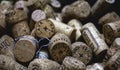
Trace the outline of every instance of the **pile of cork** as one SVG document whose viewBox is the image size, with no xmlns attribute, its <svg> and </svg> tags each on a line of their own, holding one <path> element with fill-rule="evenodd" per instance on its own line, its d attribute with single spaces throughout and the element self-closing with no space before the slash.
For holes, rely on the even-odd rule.
<svg viewBox="0 0 120 70">
<path fill-rule="evenodd" d="M 120 11 L 118 7 L 119 7 L 120 2 L 117 0 L 4 0 L 0 1 L 0 70 L 120 70 L 120 15 Z"/>
</svg>

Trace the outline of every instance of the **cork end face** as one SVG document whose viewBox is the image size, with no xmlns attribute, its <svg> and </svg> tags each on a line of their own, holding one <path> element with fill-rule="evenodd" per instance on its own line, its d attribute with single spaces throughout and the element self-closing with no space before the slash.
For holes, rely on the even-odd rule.
<svg viewBox="0 0 120 70">
<path fill-rule="evenodd" d="M 106 2 L 110 4 L 114 4 L 115 2 L 115 0 L 105 0 Z"/>
</svg>

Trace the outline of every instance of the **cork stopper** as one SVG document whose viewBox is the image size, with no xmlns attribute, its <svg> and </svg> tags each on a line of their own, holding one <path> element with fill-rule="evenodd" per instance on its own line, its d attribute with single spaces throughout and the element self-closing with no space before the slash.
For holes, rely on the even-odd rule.
<svg viewBox="0 0 120 70">
<path fill-rule="evenodd" d="M 85 70 L 86 68 L 85 64 L 82 62 L 72 57 L 68 56 L 64 59 L 64 60 L 61 66 L 60 70 Z"/>
<path fill-rule="evenodd" d="M 77 59 L 81 61 L 85 64 L 87 64 L 91 61 L 92 57 L 92 52 L 91 48 L 88 47 L 85 43 L 81 42 L 77 42 L 73 43 L 71 47 L 72 51 L 72 56 Z"/>
<path fill-rule="evenodd" d="M 29 35 L 25 35 L 27 36 L 23 36 L 19 38 L 17 42 L 16 42 L 14 47 L 13 50 L 15 56 L 18 61 L 23 62 L 28 62 L 32 60 L 34 56 L 36 51 L 37 45 L 36 41 L 34 37 Z"/>
<path fill-rule="evenodd" d="M 104 70 L 104 65 L 101 63 L 95 63 L 95 64 L 87 66 L 86 70 Z"/>
<path fill-rule="evenodd" d="M 108 47 L 106 43 L 103 38 L 102 38 L 100 33 L 94 25 L 93 23 L 89 23 L 85 24 L 82 28 L 82 33 L 83 37 L 86 42 L 88 46 L 90 46 L 95 55 L 98 56 L 103 54 L 107 51 Z"/>
<path fill-rule="evenodd" d="M 35 59 L 29 64 L 28 69 L 29 70 L 59 70 L 60 65 L 58 63 L 48 59 Z"/>
<path fill-rule="evenodd" d="M 14 25 L 13 25 L 12 29 L 12 33 L 14 37 L 15 38 L 20 37 L 25 35 L 29 35 L 30 33 L 30 29 L 28 25 L 28 23 L 25 19 L 25 21 L 22 21 Z"/>
<path fill-rule="evenodd" d="M 43 20 L 42 20 L 36 23 L 35 26 L 35 33 L 37 37 L 41 38 L 45 37 L 50 38 L 55 34 L 55 28 L 54 24 L 49 20 L 45 19 Z"/>
<path fill-rule="evenodd" d="M 0 31 L 5 31 L 6 27 L 5 16 L 4 14 L 0 12 Z"/>
<path fill-rule="evenodd" d="M 64 34 L 60 33 L 57 33 L 52 37 L 51 42 L 52 42 L 50 46 L 49 45 L 49 50 L 51 58 L 56 61 L 60 63 L 62 62 L 65 57 L 71 54 L 71 50 L 70 49 L 71 43 L 68 37 Z"/>
</svg>

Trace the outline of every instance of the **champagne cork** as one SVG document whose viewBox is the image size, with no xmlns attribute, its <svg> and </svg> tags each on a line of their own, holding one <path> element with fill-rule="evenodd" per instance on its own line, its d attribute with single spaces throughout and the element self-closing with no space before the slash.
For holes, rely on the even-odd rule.
<svg viewBox="0 0 120 70">
<path fill-rule="evenodd" d="M 27 1 L 19 0 L 21 1 L 17 1 L 14 5 L 14 9 L 21 9 L 25 11 L 27 14 L 29 11 L 27 7 Z"/>
<path fill-rule="evenodd" d="M 93 24 L 94 23 L 88 23 L 84 25 L 82 29 L 82 33 L 83 37 L 86 42 L 88 46 L 90 46 L 95 55 L 98 56 L 103 54 L 107 51 L 108 47 L 104 40 L 102 38 L 100 33 L 97 29 Z"/>
<path fill-rule="evenodd" d="M 37 9 L 44 9 L 47 4 L 50 3 L 50 0 L 28 0 L 28 1 L 27 5 L 31 8 L 30 9 L 34 10 Z"/>
<path fill-rule="evenodd" d="M 76 29 L 76 34 L 75 39 L 76 41 L 80 40 L 81 35 L 82 23 L 75 19 L 73 19 L 69 21 L 68 24 L 70 26 Z"/>
<path fill-rule="evenodd" d="M 0 54 L 1 54 L 14 58 L 13 50 L 12 49 L 14 45 L 14 41 L 13 38 L 7 35 L 3 35 L 0 39 Z"/>
<path fill-rule="evenodd" d="M 9 23 L 11 25 L 15 24 L 19 22 L 27 19 L 27 14 L 22 10 L 17 9 L 15 10 L 11 10 L 6 13 L 6 19 L 7 23 Z"/>
<path fill-rule="evenodd" d="M 41 38 L 45 37 L 50 38 L 55 34 L 55 28 L 54 24 L 49 20 L 45 19 L 43 20 L 42 20 L 36 23 L 35 26 L 35 33 L 37 37 Z"/>
<path fill-rule="evenodd" d="M 105 61 L 110 59 L 116 52 L 120 50 L 120 38 L 116 38 L 109 49 L 108 48 L 107 53 L 105 57 Z"/>
<path fill-rule="evenodd" d="M 71 48 L 72 52 L 72 56 L 77 59 L 81 61 L 85 64 L 87 64 L 91 61 L 92 57 L 92 52 L 91 48 L 88 47 L 85 43 L 81 42 L 76 42 L 72 44 Z"/>
<path fill-rule="evenodd" d="M 114 41 L 115 38 L 120 36 L 120 21 L 116 21 L 114 22 L 108 23 L 103 26 L 103 33 L 107 43 L 110 44 Z"/>
<path fill-rule="evenodd" d="M 97 0 L 95 4 L 92 6 L 91 10 L 91 14 L 92 16 L 97 17 L 103 15 L 105 13 L 107 13 L 105 12 L 109 10 L 108 9 L 111 5 L 115 3 L 116 0 Z"/>
<path fill-rule="evenodd" d="M 116 69 L 120 68 L 120 51 L 117 51 L 108 61 L 108 62 L 106 63 L 105 70 L 118 70 Z"/>
<path fill-rule="evenodd" d="M 67 25 L 66 24 L 56 20 L 50 18 L 49 20 L 55 25 L 55 29 L 57 33 L 58 32 L 63 33 L 69 37 L 72 42 L 74 39 L 76 30 L 74 28 Z"/>
<path fill-rule="evenodd" d="M 48 59 L 35 59 L 29 64 L 28 69 L 29 70 L 59 70 L 60 65 L 56 62 Z"/>
<path fill-rule="evenodd" d="M 95 63 L 95 64 L 87 66 L 86 70 L 104 70 L 104 65 L 101 63 Z"/>
<path fill-rule="evenodd" d="M 38 22 L 43 19 L 46 19 L 46 15 L 45 12 L 39 9 L 38 9 L 34 11 L 33 11 L 31 15 L 31 20 L 29 25 L 31 30 L 34 28 L 36 22 Z"/>
<path fill-rule="evenodd" d="M 120 18 L 116 12 L 110 12 L 104 15 L 104 16 L 100 18 L 98 23 L 102 25 L 106 24 L 107 23 L 114 22 L 120 20 Z"/>
<path fill-rule="evenodd" d="M 91 8 L 87 1 L 81 0 L 77 1 L 76 1 L 71 4 L 72 5 L 65 6 L 62 10 L 62 14 L 63 18 L 70 17 L 82 20 L 88 17 L 90 13 Z"/>
<path fill-rule="evenodd" d="M 10 57 L 4 55 L 0 55 L 0 70 L 29 70 L 27 68 L 21 65 L 14 60 Z"/>
<path fill-rule="evenodd" d="M 0 31 L 4 32 L 6 28 L 5 15 L 4 14 L 0 12 Z"/>
<path fill-rule="evenodd" d="M 54 20 L 56 15 L 55 12 L 51 6 L 50 5 L 46 5 L 45 9 L 44 7 L 44 12 L 46 13 L 46 17 L 49 18 L 54 18 Z"/>
<path fill-rule="evenodd" d="M 86 70 L 86 67 L 84 63 L 72 57 L 68 56 L 64 59 L 64 60 L 60 68 L 60 70 Z"/>
<path fill-rule="evenodd" d="M 25 35 L 27 36 L 23 36 L 19 38 L 15 45 L 13 49 L 14 54 L 17 60 L 21 62 L 28 62 L 32 60 L 34 56 L 36 51 L 37 45 L 36 41 L 34 37 L 29 35 Z"/>
<path fill-rule="evenodd" d="M 71 43 L 68 37 L 65 35 L 61 33 L 58 33 L 54 35 L 51 40 L 51 45 L 49 46 L 49 50 L 51 58 L 56 61 L 60 63 L 62 62 L 65 57 L 71 54 L 71 49 L 70 51 Z"/>
<path fill-rule="evenodd" d="M 12 35 L 13 33 L 14 38 L 20 37 L 25 35 L 29 35 L 30 34 L 30 30 L 28 24 L 26 20 L 19 22 L 13 26 L 12 31 Z"/>
</svg>

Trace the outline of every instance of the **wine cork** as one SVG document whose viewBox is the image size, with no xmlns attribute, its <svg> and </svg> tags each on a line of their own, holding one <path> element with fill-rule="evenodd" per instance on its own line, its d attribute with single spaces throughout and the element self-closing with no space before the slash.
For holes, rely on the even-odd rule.
<svg viewBox="0 0 120 70">
<path fill-rule="evenodd" d="M 3 35 L 0 39 L 0 54 L 2 54 L 13 58 L 14 60 L 14 56 L 13 51 L 12 49 L 14 45 L 14 41 L 12 37 L 11 39 L 11 37 L 7 35 Z"/>
<path fill-rule="evenodd" d="M 34 9 L 44 9 L 45 6 L 49 3 L 50 3 L 50 0 L 28 0 L 28 1 L 27 5 L 31 8 L 30 9 L 36 10 Z"/>
<path fill-rule="evenodd" d="M 120 21 L 116 21 L 114 22 L 108 23 L 103 26 L 103 32 L 105 39 L 108 44 L 111 44 L 114 40 L 115 38 L 120 36 Z"/>
<path fill-rule="evenodd" d="M 4 55 L 0 55 L 0 69 L 3 70 L 29 70 L 27 68 L 21 65 L 14 60 L 10 57 Z"/>
<path fill-rule="evenodd" d="M 39 9 L 38 9 L 34 11 L 33 11 L 31 15 L 31 20 L 29 25 L 31 30 L 34 28 L 36 22 L 38 22 L 43 19 L 46 19 L 46 15 L 45 12 Z"/>
<path fill-rule="evenodd" d="M 81 35 L 82 23 L 79 21 L 75 19 L 73 19 L 69 21 L 68 24 L 70 26 L 76 29 L 76 34 L 75 39 L 76 41 L 80 40 Z"/>
<path fill-rule="evenodd" d="M 41 50 L 37 52 L 37 54 L 36 58 L 48 59 L 49 58 L 48 51 L 46 50 Z"/>
<path fill-rule="evenodd" d="M 86 67 L 84 63 L 72 57 L 68 56 L 64 59 L 64 60 L 60 68 L 60 70 L 86 70 Z"/>
<path fill-rule="evenodd" d="M 56 61 L 60 63 L 62 62 L 65 57 L 71 54 L 71 49 L 70 51 L 71 43 L 68 37 L 64 34 L 60 33 L 56 33 L 52 38 L 51 41 L 51 45 L 49 46 L 49 50 L 51 58 Z"/>
<path fill-rule="evenodd" d="M 116 0 L 97 0 L 95 4 L 92 6 L 91 11 L 91 15 L 95 17 L 97 17 L 103 15 L 105 13 L 107 13 L 105 12 L 109 10 L 107 9 L 111 6 L 110 5 L 114 4 Z"/>
<path fill-rule="evenodd" d="M 94 23 L 88 23 L 84 25 L 82 29 L 82 33 L 83 37 L 86 42 L 88 46 L 90 46 L 95 55 L 98 56 L 104 54 L 104 53 L 108 48 L 107 44 L 105 42 L 102 38 L 100 33 L 97 29 L 93 24 Z"/>
<path fill-rule="evenodd" d="M 116 12 L 110 12 L 104 15 L 104 16 L 100 18 L 98 23 L 102 25 L 106 24 L 107 23 L 114 22 L 120 20 L 120 18 Z"/>
<path fill-rule="evenodd" d="M 6 28 L 5 15 L 4 14 L 0 12 L 0 31 L 4 32 Z"/>
<path fill-rule="evenodd" d="M 14 54 L 17 60 L 21 62 L 28 62 L 32 60 L 34 56 L 36 51 L 37 45 L 36 41 L 34 37 L 29 35 L 25 35 L 27 36 L 20 37 L 16 43 L 13 49 Z"/>
<path fill-rule="evenodd" d="M 3 5 L 8 6 L 6 7 L 12 8 L 13 7 L 12 3 L 13 5 L 13 2 L 8 0 L 2 0 L 0 4 Z"/>
<path fill-rule="evenodd" d="M 87 64 L 91 61 L 92 57 L 92 52 L 91 48 L 88 47 L 85 43 L 81 42 L 76 42 L 72 44 L 71 48 L 72 52 L 72 56 L 77 59 L 81 61 L 85 64 Z"/>
<path fill-rule="evenodd" d="M 61 8 L 61 3 L 57 0 L 51 0 L 50 4 L 56 12 L 58 10 Z"/>
<path fill-rule="evenodd" d="M 30 30 L 28 24 L 26 20 L 22 21 L 14 25 L 12 29 L 12 33 L 14 37 L 15 38 L 20 37 L 25 35 L 29 35 L 30 34 Z"/>
<path fill-rule="evenodd" d="M 27 1 L 20 0 L 22 1 L 17 1 L 14 5 L 14 9 L 21 9 L 25 11 L 27 14 L 29 11 L 27 7 Z"/>
<path fill-rule="evenodd" d="M 46 17 L 49 18 L 54 18 L 54 20 L 56 15 L 55 12 L 51 6 L 50 5 L 46 5 L 44 9 L 45 14 L 46 12 Z"/>
<path fill-rule="evenodd" d="M 35 33 L 37 37 L 41 38 L 45 37 L 50 38 L 55 34 L 55 28 L 54 24 L 49 20 L 46 19 L 42 20 L 35 24 Z"/>
<path fill-rule="evenodd" d="M 86 70 L 104 70 L 104 65 L 100 63 L 95 63 L 95 64 L 87 66 Z"/>
<path fill-rule="evenodd" d="M 15 24 L 19 22 L 27 19 L 27 14 L 22 10 L 17 9 L 15 10 L 11 10 L 6 13 L 6 19 L 7 23 L 9 23 L 11 25 Z"/>
<path fill-rule="evenodd" d="M 105 70 L 109 70 L 107 69 L 112 70 L 117 70 L 120 66 L 120 51 L 117 51 L 108 61 L 106 64 Z"/>
<path fill-rule="evenodd" d="M 69 37 L 72 42 L 74 39 L 76 30 L 74 28 L 67 25 L 66 24 L 56 20 L 50 18 L 49 20 L 55 25 L 55 29 L 57 33 L 58 32 L 63 33 Z"/>
<path fill-rule="evenodd" d="M 56 62 L 48 59 L 35 59 L 29 64 L 28 69 L 29 70 L 59 70 L 60 65 Z"/>
<path fill-rule="evenodd" d="M 66 6 L 62 9 L 62 14 L 63 18 L 66 17 L 64 18 L 69 17 L 70 17 L 82 20 L 88 17 L 90 13 L 91 8 L 87 1 L 81 0 L 77 1 L 76 1 L 71 4 L 72 5 Z"/>
<path fill-rule="evenodd" d="M 110 59 L 116 52 L 120 50 L 120 38 L 116 38 L 109 49 L 108 48 L 107 53 L 105 57 L 105 61 Z"/>
</svg>

